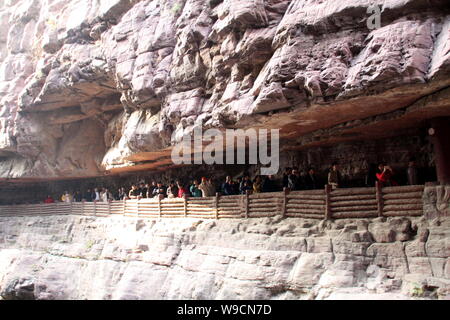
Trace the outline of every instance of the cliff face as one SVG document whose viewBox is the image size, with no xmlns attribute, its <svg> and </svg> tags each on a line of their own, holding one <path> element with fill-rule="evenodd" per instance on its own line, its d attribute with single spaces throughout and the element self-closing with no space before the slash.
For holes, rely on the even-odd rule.
<svg viewBox="0 0 450 320">
<path fill-rule="evenodd" d="M 449 101 L 450 23 L 445 0 L 337 1 L 302 0 L 266 0 L 250 1 L 228 0 L 116 0 L 112 1 L 74 0 L 6 0 L 0 6 L 0 178 L 94 176 L 104 171 L 130 167 L 148 168 L 171 164 L 168 149 L 196 127 L 251 127 L 281 128 L 282 136 L 300 148 L 358 138 L 384 136 L 390 131 L 413 127 L 432 117 L 450 115 Z M 368 7 L 374 3 L 382 6 L 381 27 L 373 30 L 367 29 Z"/>
<path fill-rule="evenodd" d="M 127 218 L 117 216 L 106 218 L 74 216 L 37 216 L 33 217 L 0 217 L 0 295 L 5 299 L 343 299 L 450 298 L 450 261 L 449 257 L 450 221 L 447 216 L 429 220 L 422 218 L 379 218 L 368 221 L 347 219 L 327 222 L 314 220 L 290 218 L 241 219 L 212 221 L 191 219 L 162 219 L 158 220 Z"/>
</svg>

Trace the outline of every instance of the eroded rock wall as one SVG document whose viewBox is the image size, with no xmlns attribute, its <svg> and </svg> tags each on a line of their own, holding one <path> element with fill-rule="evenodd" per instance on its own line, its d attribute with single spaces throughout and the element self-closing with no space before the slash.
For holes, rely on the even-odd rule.
<svg viewBox="0 0 450 320">
<path fill-rule="evenodd" d="M 396 127 L 413 127 L 432 117 L 450 115 L 448 94 L 450 57 L 449 50 L 450 23 L 446 0 L 370 1 L 269 0 L 248 1 L 232 0 L 132 0 L 97 1 L 87 0 L 6 0 L 0 6 L 0 176 L 5 178 L 90 176 L 101 174 L 105 169 L 116 170 L 151 161 L 162 164 L 169 155 L 161 150 L 172 146 L 198 126 L 205 128 L 252 127 L 281 128 L 283 137 L 307 147 L 319 140 L 304 135 L 317 131 L 328 140 L 347 137 L 345 130 L 352 130 L 352 135 L 386 135 L 386 121 L 397 116 Z M 367 28 L 367 7 L 377 3 L 382 9 L 382 26 L 374 31 Z M 368 131 L 367 124 L 379 125 Z M 425 99 L 434 93 L 433 99 Z"/>
<path fill-rule="evenodd" d="M 290 218 L 284 219 L 279 218 L 224 220 L 169 219 L 155 220 L 115 217 L 103 218 L 72 216 L 0 217 L 0 293 L 4 299 L 328 299 L 376 299 L 395 298 L 408 299 L 416 295 L 428 298 L 450 298 L 450 220 L 443 216 L 428 220 L 424 218 L 379 218 L 371 220 L 351 220 L 321 221 Z"/>
</svg>

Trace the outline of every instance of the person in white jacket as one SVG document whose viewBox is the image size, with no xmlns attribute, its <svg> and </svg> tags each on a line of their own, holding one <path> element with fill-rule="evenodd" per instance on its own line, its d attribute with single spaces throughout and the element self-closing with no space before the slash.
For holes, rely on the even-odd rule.
<svg viewBox="0 0 450 320">
<path fill-rule="evenodd" d="M 107 202 L 111 200 L 112 200 L 112 195 L 107 188 L 104 188 L 100 194 L 101 201 L 103 202 Z"/>
</svg>

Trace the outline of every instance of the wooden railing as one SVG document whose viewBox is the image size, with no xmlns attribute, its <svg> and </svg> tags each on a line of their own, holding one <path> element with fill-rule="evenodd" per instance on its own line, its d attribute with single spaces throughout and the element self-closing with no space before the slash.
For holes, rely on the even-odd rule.
<svg viewBox="0 0 450 320">
<path fill-rule="evenodd" d="M 422 198 L 424 186 L 381 187 L 377 184 L 376 188 L 356 188 L 331 190 L 330 186 L 326 186 L 323 190 L 318 190 L 266 193 L 248 195 L 220 196 L 218 193 L 215 197 L 197 198 L 147 199 L 106 202 L 85 202 L 42 204 L 0 206 L 0 216 L 58 215 L 72 215 L 101 216 L 122 215 L 129 217 L 158 218 L 174 218 L 181 217 L 211 219 L 272 217 L 276 216 L 321 219 L 359 218 L 370 218 L 382 216 L 419 216 L 423 214 L 423 207 Z"/>
</svg>

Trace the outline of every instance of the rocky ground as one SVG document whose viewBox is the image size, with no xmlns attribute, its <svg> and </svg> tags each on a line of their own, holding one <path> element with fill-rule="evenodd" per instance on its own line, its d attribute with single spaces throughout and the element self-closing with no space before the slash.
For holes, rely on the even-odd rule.
<svg viewBox="0 0 450 320">
<path fill-rule="evenodd" d="M 430 220 L 423 218 L 379 218 L 368 221 L 351 219 L 331 221 L 321 221 L 292 218 L 284 219 L 278 218 L 227 220 L 165 219 L 157 220 L 128 218 L 116 216 L 106 218 L 75 216 L 36 216 L 32 217 L 0 217 L 0 293 L 3 299 L 450 299 L 450 219 L 443 217 Z"/>
</svg>

